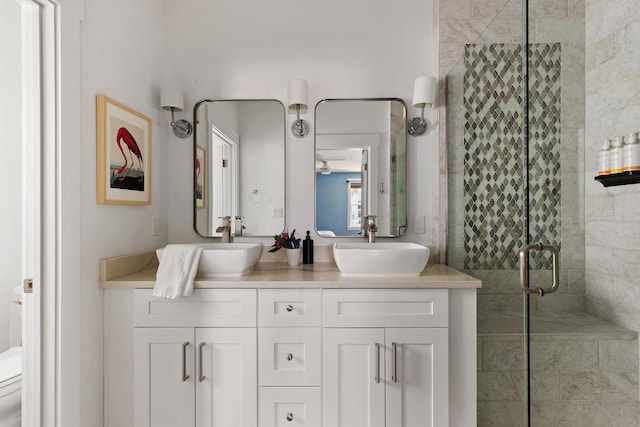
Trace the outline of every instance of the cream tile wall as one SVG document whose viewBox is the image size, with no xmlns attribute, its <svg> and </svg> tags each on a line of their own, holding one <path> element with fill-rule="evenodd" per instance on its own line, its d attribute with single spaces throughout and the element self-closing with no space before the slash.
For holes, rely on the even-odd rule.
<svg viewBox="0 0 640 427">
<path fill-rule="evenodd" d="M 583 162 L 584 142 L 581 136 L 584 123 L 584 28 L 584 16 L 579 14 L 584 8 L 584 2 L 561 0 L 531 0 L 530 5 L 530 42 L 542 44 L 560 43 L 561 56 L 561 86 L 560 127 L 561 141 L 560 164 L 560 198 L 561 281 L 560 288 L 553 301 L 541 301 L 537 309 L 584 310 L 584 166 Z M 464 164 L 464 110 L 462 88 L 464 71 L 461 63 L 457 63 L 447 73 L 447 106 L 446 117 L 440 123 L 447 127 L 447 140 L 441 142 L 441 150 L 446 151 L 447 162 L 448 200 L 447 212 L 448 224 L 447 255 L 449 264 L 464 269 L 463 261 L 466 249 L 462 243 L 464 239 L 464 197 L 462 193 Z M 495 2 L 477 0 L 482 6 L 471 4 L 471 10 L 497 10 L 499 15 L 487 20 L 487 26 L 477 40 L 468 40 L 467 43 L 495 43 L 518 44 L 522 42 L 522 0 L 510 0 L 500 6 Z M 483 279 L 483 288 L 478 295 L 479 310 L 521 311 L 521 296 L 517 270 L 507 270 L 501 271 L 475 271 L 471 273 Z M 455 39 L 446 33 L 458 25 L 462 28 L 468 28 L 467 20 L 475 22 L 482 19 L 471 14 L 469 19 L 449 19 L 449 11 L 441 4 L 441 21 L 447 21 L 441 32 L 441 53 L 452 46 L 446 43 Z M 545 281 L 546 271 L 532 277 L 532 283 L 539 283 L 537 277 Z M 501 244 L 487 239 L 484 245 Z M 441 55 L 441 72 L 446 61 Z M 463 18 L 466 8 L 461 6 Z M 488 15 L 485 11 L 482 16 L 485 20 Z"/>
<path fill-rule="evenodd" d="M 617 0 L 614 6 L 609 0 L 586 0 L 586 80 L 585 84 L 586 106 L 585 141 L 585 220 L 586 224 L 585 237 L 586 263 L 585 283 L 588 310 L 637 331 L 640 330 L 640 224 L 640 184 L 605 188 L 593 180 L 596 172 L 597 152 L 603 139 L 640 130 L 640 11 L 637 0 Z"/>
</svg>

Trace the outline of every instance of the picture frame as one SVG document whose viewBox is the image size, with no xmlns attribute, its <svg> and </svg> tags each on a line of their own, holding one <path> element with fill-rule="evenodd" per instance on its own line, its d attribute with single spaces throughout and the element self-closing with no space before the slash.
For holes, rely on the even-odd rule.
<svg viewBox="0 0 640 427">
<path fill-rule="evenodd" d="M 152 149 L 151 122 L 150 118 L 102 94 L 97 94 L 96 102 L 96 201 L 100 204 L 150 205 L 152 176 L 151 163 Z"/>
<path fill-rule="evenodd" d="M 207 172 L 206 153 L 206 149 L 199 145 L 196 146 L 195 161 L 195 184 L 194 193 L 196 202 L 196 206 L 199 210 L 205 208 L 206 204 L 206 176 Z"/>
</svg>

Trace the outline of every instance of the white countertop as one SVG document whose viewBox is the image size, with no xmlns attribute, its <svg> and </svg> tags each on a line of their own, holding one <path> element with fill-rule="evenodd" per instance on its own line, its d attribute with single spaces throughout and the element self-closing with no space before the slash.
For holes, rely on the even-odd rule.
<svg viewBox="0 0 640 427">
<path fill-rule="evenodd" d="M 194 286 L 196 289 L 219 288 L 371 288 L 480 288 L 482 284 L 480 280 L 470 276 L 448 266 L 439 264 L 429 264 L 418 277 L 380 277 L 376 276 L 356 277 L 344 277 L 333 262 L 325 262 L 291 267 L 282 262 L 259 262 L 252 271 L 240 277 L 224 278 L 215 278 L 197 275 Z M 100 286 L 105 289 L 114 288 L 154 288 L 157 268 L 157 260 L 153 252 L 149 252 L 100 260 Z"/>
</svg>

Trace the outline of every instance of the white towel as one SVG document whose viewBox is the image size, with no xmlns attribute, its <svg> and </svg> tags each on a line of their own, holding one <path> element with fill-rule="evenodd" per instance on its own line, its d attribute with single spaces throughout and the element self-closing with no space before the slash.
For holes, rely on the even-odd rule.
<svg viewBox="0 0 640 427">
<path fill-rule="evenodd" d="M 191 295 L 200 258 L 202 252 L 202 248 L 196 245 L 172 244 L 165 247 L 162 253 L 156 277 L 156 282 L 154 287 L 153 296 L 165 298 L 174 299 L 179 296 L 187 296 Z"/>
</svg>

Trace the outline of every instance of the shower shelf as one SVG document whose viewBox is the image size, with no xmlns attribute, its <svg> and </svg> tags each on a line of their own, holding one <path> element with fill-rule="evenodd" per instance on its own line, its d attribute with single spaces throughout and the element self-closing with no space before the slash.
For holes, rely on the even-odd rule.
<svg viewBox="0 0 640 427">
<path fill-rule="evenodd" d="M 640 183 L 640 171 L 628 171 L 626 172 L 618 173 L 606 175 L 601 175 L 594 177 L 595 180 L 600 182 L 604 187 L 624 185 Z"/>
</svg>

